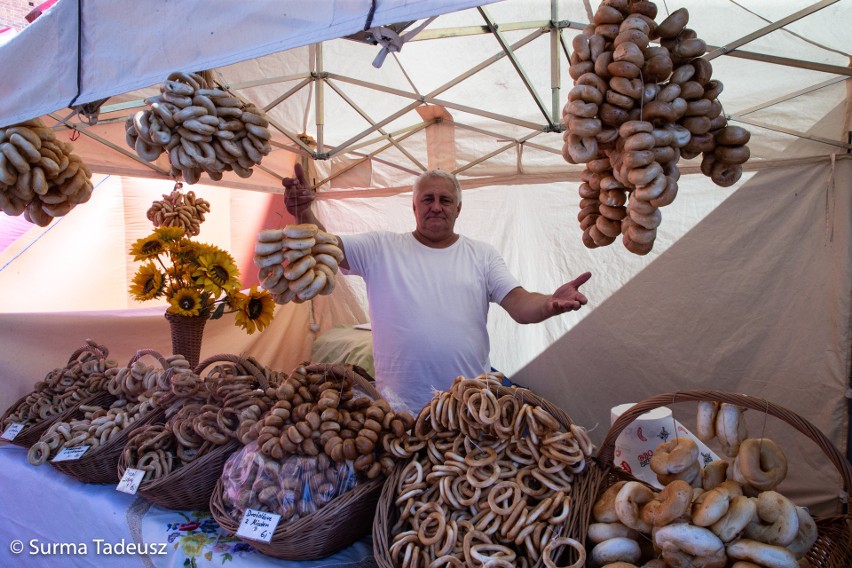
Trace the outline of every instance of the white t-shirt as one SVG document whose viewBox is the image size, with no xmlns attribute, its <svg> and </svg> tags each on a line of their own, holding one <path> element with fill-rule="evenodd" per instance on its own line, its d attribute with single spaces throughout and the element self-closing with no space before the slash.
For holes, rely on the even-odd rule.
<svg viewBox="0 0 852 568">
<path fill-rule="evenodd" d="M 415 414 L 433 397 L 433 389 L 447 390 L 457 375 L 471 377 L 490 370 L 489 354 L 490 346 L 486 325 L 489 302 L 500 303 L 511 290 L 519 286 L 495 248 L 488 244 L 462 236 L 450 247 L 437 249 L 424 246 L 410 233 L 371 232 L 341 237 L 349 267 L 345 273 L 362 276 L 366 281 L 373 335 L 373 344 L 377 386 L 393 405 L 398 396 Z"/>
</svg>

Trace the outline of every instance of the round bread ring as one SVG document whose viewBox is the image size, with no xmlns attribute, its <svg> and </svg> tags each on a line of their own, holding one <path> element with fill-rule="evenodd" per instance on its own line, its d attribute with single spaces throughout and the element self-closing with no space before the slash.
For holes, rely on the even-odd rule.
<svg viewBox="0 0 852 568">
<path fill-rule="evenodd" d="M 629 41 L 624 41 L 615 46 L 613 53 L 613 62 L 627 62 L 633 64 L 636 68 L 641 68 L 644 64 L 645 59 L 642 51 L 638 45 Z M 613 73 L 614 75 L 618 75 L 617 73 Z"/>
<path fill-rule="evenodd" d="M 626 140 L 636 133 L 649 133 L 653 132 L 654 128 L 653 124 L 651 122 L 643 120 L 630 120 L 632 121 L 627 121 L 621 124 L 618 129 L 619 135 Z"/>
<path fill-rule="evenodd" d="M 745 421 L 741 418 L 746 409 L 732 404 L 724 403 L 721 404 L 716 416 L 715 428 L 716 436 L 720 444 L 722 452 L 727 456 L 732 457 L 737 456 L 742 442 L 747 438 L 747 430 Z M 759 459 L 759 456 L 754 456 L 755 460 Z"/>
<path fill-rule="evenodd" d="M 799 531 L 799 523 L 796 507 L 789 499 L 774 491 L 762 491 L 757 498 L 757 519 L 745 526 L 744 535 L 747 538 L 774 545 L 785 547 L 794 541 Z"/>
<path fill-rule="evenodd" d="M 607 82 L 594 73 L 586 73 L 578 78 L 575 82 L 575 86 L 586 85 L 593 87 L 602 95 L 608 88 Z"/>
<path fill-rule="evenodd" d="M 636 225 L 640 226 L 645 229 L 652 230 L 657 228 L 661 224 L 662 214 L 658 208 L 655 208 L 654 212 L 646 215 L 638 212 L 634 209 L 628 208 L 628 215 Z"/>
<path fill-rule="evenodd" d="M 283 249 L 305 250 L 308 251 L 316 245 L 316 240 L 312 236 L 307 238 L 287 238 L 283 239 Z"/>
<path fill-rule="evenodd" d="M 593 86 L 584 84 L 580 84 L 572 88 L 568 95 L 568 100 L 571 101 L 578 100 L 599 105 L 603 102 L 603 95 L 602 91 Z"/>
<path fill-rule="evenodd" d="M 569 156 L 576 161 L 574 163 L 585 163 L 597 158 L 598 150 L 597 140 L 593 136 L 585 137 L 581 137 L 574 134 L 571 134 L 567 143 Z"/>
<path fill-rule="evenodd" d="M 601 233 L 607 237 L 616 238 L 621 232 L 621 224 L 619 221 L 610 219 L 602 215 L 601 215 L 596 218 L 595 226 Z"/>
<path fill-rule="evenodd" d="M 721 540 L 708 529 L 685 523 L 673 523 L 656 529 L 653 536 L 655 545 L 664 551 L 669 550 L 678 550 L 692 556 L 703 557 L 712 557 L 724 552 L 725 548 Z"/>
<path fill-rule="evenodd" d="M 786 548 L 772 545 L 749 539 L 742 539 L 727 546 L 727 556 L 732 559 L 749 561 L 764 567 L 775 568 L 798 568 L 799 565 L 794 554 Z"/>
<path fill-rule="evenodd" d="M 693 495 L 693 489 L 690 484 L 682 480 L 677 480 L 664 487 L 662 491 L 644 506 L 641 511 L 642 520 L 648 524 L 657 527 L 669 524 L 689 511 Z"/>
<path fill-rule="evenodd" d="M 593 509 L 593 517 L 596 522 L 601 523 L 611 523 L 620 522 L 617 514 L 615 510 L 615 501 L 618 494 L 622 488 L 626 485 L 627 481 L 618 481 L 605 490 L 595 503 Z"/>
<path fill-rule="evenodd" d="M 615 237 L 609 237 L 600 232 L 595 225 L 589 228 L 589 234 L 593 241 L 597 246 L 607 246 L 615 241 Z"/>
<path fill-rule="evenodd" d="M 601 203 L 599 207 L 600 214 L 608 219 L 619 222 L 627 216 L 627 211 L 626 207 L 614 207 L 606 205 Z M 619 233 L 621 232 L 619 229 Z"/>
<path fill-rule="evenodd" d="M 678 186 L 677 181 L 667 174 L 666 176 L 667 182 L 666 187 L 660 196 L 650 201 L 651 205 L 658 207 L 663 207 L 672 203 L 676 197 L 678 192 Z"/>
<path fill-rule="evenodd" d="M 284 237 L 295 239 L 306 239 L 315 237 L 319 229 L 317 225 L 313 224 L 296 224 L 294 225 L 288 225 L 283 228 L 282 232 Z"/>
<path fill-rule="evenodd" d="M 645 185 L 637 185 L 633 193 L 633 197 L 637 200 L 647 202 L 649 202 L 661 196 L 667 187 L 668 183 L 668 179 L 662 172 L 649 183 Z"/>
<path fill-rule="evenodd" d="M 715 460 L 705 465 L 701 473 L 702 487 L 706 492 L 713 489 L 724 482 L 726 478 L 726 473 L 730 463 L 724 460 Z"/>
<path fill-rule="evenodd" d="M 708 527 L 720 520 L 728 510 L 732 498 L 734 497 L 725 485 L 720 485 L 715 488 L 705 492 L 698 496 L 692 504 L 692 523 L 697 526 L 704 527 Z"/>
<path fill-rule="evenodd" d="M 786 547 L 799 559 L 803 558 L 815 543 L 818 537 L 818 529 L 812 517 L 804 507 L 796 507 L 796 510 L 799 523 L 799 530 L 794 540 Z"/>
<path fill-rule="evenodd" d="M 623 152 L 642 151 L 649 151 L 653 149 L 655 145 L 655 140 L 652 134 L 645 132 L 638 132 L 625 137 L 624 138 L 624 145 Z"/>
<path fill-rule="evenodd" d="M 741 165 L 737 164 L 732 165 L 721 162 L 717 162 L 714 166 L 710 177 L 713 182 L 721 187 L 730 187 L 740 179 L 743 171 Z"/>
<path fill-rule="evenodd" d="M 605 523 L 607 522 L 600 522 L 596 523 L 591 523 L 588 528 L 587 534 L 587 538 L 590 542 L 599 543 L 612 538 L 621 537 L 631 538 L 637 540 L 639 536 L 639 532 L 619 522 Z"/>
<path fill-rule="evenodd" d="M 594 546 L 590 552 L 589 556 L 593 564 L 597 566 L 605 566 L 617 562 L 625 562 L 634 564 L 640 560 L 642 553 L 638 542 L 634 539 L 623 537 L 615 537 L 599 543 Z"/>
<path fill-rule="evenodd" d="M 290 281 L 296 280 L 303 276 L 305 273 L 316 265 L 316 260 L 314 256 L 310 255 L 306 255 L 296 261 L 289 263 L 284 269 L 283 276 Z"/>
<path fill-rule="evenodd" d="M 51 450 L 46 442 L 39 441 L 29 448 L 27 455 L 27 459 L 30 464 L 36 466 L 44 464 L 50 456 Z"/>
<path fill-rule="evenodd" d="M 657 474 L 676 474 L 682 472 L 690 467 L 698 460 L 699 452 L 697 444 L 691 439 L 687 437 L 677 437 L 669 441 L 659 445 L 650 460 L 650 467 Z"/>
<path fill-rule="evenodd" d="M 737 495 L 731 501 L 727 511 L 721 518 L 709 527 L 723 542 L 728 543 L 739 537 L 745 528 L 755 518 L 757 510 L 756 500 L 742 495 Z"/>
<path fill-rule="evenodd" d="M 634 106 L 636 101 L 628 96 L 617 92 L 617 91 L 611 89 L 606 92 L 605 98 L 607 102 L 617 107 L 630 111 Z"/>
<path fill-rule="evenodd" d="M 257 240 L 260 242 L 280 242 L 283 238 L 283 230 L 279 229 L 266 229 L 260 231 L 257 236 Z"/>
<path fill-rule="evenodd" d="M 619 521 L 629 527 L 644 533 L 650 533 L 652 527 L 643 521 L 640 511 L 642 506 L 654 499 L 655 496 L 654 491 L 644 484 L 634 481 L 628 481 L 617 494 L 614 507 Z"/>
<path fill-rule="evenodd" d="M 696 460 L 690 467 L 680 473 L 672 474 L 657 474 L 657 478 L 659 482 L 665 485 L 675 480 L 680 479 L 684 480 L 693 485 L 700 476 L 701 468 L 700 461 Z"/>
<path fill-rule="evenodd" d="M 586 551 L 584 546 L 579 542 L 573 539 L 566 537 L 558 537 L 550 540 L 541 552 L 541 559 L 547 568 L 581 568 L 585 566 L 586 562 Z M 575 549 L 578 555 L 578 559 L 575 563 L 561 567 L 558 566 L 553 559 L 556 554 L 554 554 L 555 549 L 566 545 Z"/>
<path fill-rule="evenodd" d="M 742 145 L 747 144 L 750 138 L 750 132 L 744 128 L 737 126 L 731 125 L 723 128 L 715 134 L 716 142 L 723 145 Z"/>
<path fill-rule="evenodd" d="M 625 220 L 629 220 L 630 222 L 626 228 L 622 225 L 622 231 L 638 248 L 643 248 L 643 245 L 652 245 L 655 240 L 657 232 L 656 229 L 646 229 L 632 221 L 628 216 Z"/>
<path fill-rule="evenodd" d="M 741 164 L 746 162 L 750 157 L 750 151 L 747 145 L 731 146 L 717 144 L 715 148 L 714 152 L 718 159 L 730 164 Z"/>
<path fill-rule="evenodd" d="M 563 120 L 565 120 L 567 115 L 572 115 L 576 117 L 587 118 L 592 118 L 596 116 L 599 107 L 596 103 L 587 102 L 577 99 L 579 100 L 570 101 L 565 105 L 563 116 Z"/>
<path fill-rule="evenodd" d="M 665 38 L 665 39 L 677 37 L 683 31 L 689 20 L 689 12 L 685 7 L 674 11 L 659 24 L 655 31 L 655 37 Z"/>
<path fill-rule="evenodd" d="M 696 432 L 697 437 L 702 441 L 706 443 L 715 438 L 715 421 L 719 406 L 719 403 L 712 401 L 699 401 L 697 407 Z"/>
<path fill-rule="evenodd" d="M 593 118 L 571 117 L 567 126 L 569 132 L 582 138 L 593 137 L 601 131 L 601 119 Z M 570 142 L 570 135 L 569 137 L 569 144 Z"/>
<path fill-rule="evenodd" d="M 653 242 L 647 243 L 640 243 L 632 240 L 629 236 L 630 229 L 627 230 L 629 231 L 622 234 L 622 243 L 629 251 L 640 256 L 648 254 L 653 249 Z"/>
</svg>

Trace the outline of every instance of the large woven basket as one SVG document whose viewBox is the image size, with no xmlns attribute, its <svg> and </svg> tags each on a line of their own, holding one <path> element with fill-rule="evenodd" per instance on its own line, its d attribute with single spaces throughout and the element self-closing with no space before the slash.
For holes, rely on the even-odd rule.
<svg viewBox="0 0 852 568">
<path fill-rule="evenodd" d="M 230 455 L 242 446 L 236 439 L 226 444 L 216 447 L 189 463 L 184 465 L 157 479 L 143 482 L 136 492 L 149 501 L 165 508 L 179 510 L 206 510 L 225 463 Z M 193 372 L 200 376 L 205 369 L 213 365 L 224 363 L 233 366 L 239 373 L 254 376 L 258 386 L 264 389 L 268 387 L 268 381 L 260 365 L 252 357 L 243 357 L 232 354 L 216 354 L 196 364 Z M 122 477 L 128 466 L 126 454 L 122 453 L 118 466 L 118 477 Z"/>
<path fill-rule="evenodd" d="M 339 551 L 369 534 L 380 493 L 386 479 L 380 476 L 375 479 L 358 483 L 353 489 L 337 497 L 315 512 L 291 522 L 281 523 L 275 530 L 269 543 L 247 540 L 252 546 L 265 555 L 288 560 L 309 560 L 322 558 Z M 209 502 L 211 515 L 228 534 L 235 534 L 240 525 L 227 514 L 223 499 L 223 485 L 220 478 Z M 375 399 L 380 397 L 378 391 L 363 377 L 349 367 L 345 369 L 354 376 L 354 388 Z M 306 367 L 311 371 L 323 371 L 331 373 L 344 372 L 344 366 L 316 364 Z"/>
<path fill-rule="evenodd" d="M 593 503 L 610 486 L 621 480 L 640 481 L 614 464 L 615 442 L 621 432 L 641 415 L 654 409 L 678 403 L 710 401 L 735 405 L 779 418 L 812 440 L 825 454 L 839 472 L 846 492 L 852 488 L 852 465 L 837 449 L 828 438 L 812 424 L 794 412 L 762 399 L 730 392 L 703 390 L 660 394 L 637 403 L 619 417 L 609 430 L 596 455 L 590 473 L 583 503 L 584 515 L 582 519 L 581 534 L 584 541 L 592 514 Z M 816 542 L 806 556 L 811 566 L 819 568 L 848 568 L 852 566 L 852 516 L 847 514 L 815 518 L 819 535 Z"/>
<path fill-rule="evenodd" d="M 167 509 L 182 510 L 207 510 L 210 499 L 225 463 L 230 455 L 242 446 L 237 440 L 214 448 L 200 457 L 174 470 L 163 477 L 141 483 L 136 493 L 149 501 Z M 118 463 L 117 474 L 120 480 L 128 466 L 126 454 L 122 453 Z"/>
<path fill-rule="evenodd" d="M 37 442 L 52 424 L 59 421 L 65 421 L 77 416 L 77 412 L 80 406 L 93 404 L 100 397 L 100 393 L 96 393 L 70 406 L 62 412 L 27 426 L 21 430 L 11 443 L 28 449 Z M 109 352 L 105 346 L 88 344 L 72 352 L 66 366 L 73 364 L 79 356 L 85 352 L 91 353 L 101 358 L 106 358 Z M 25 402 L 29 394 L 20 398 L 5 411 L 0 419 L 0 425 L 21 404 Z"/>
<path fill-rule="evenodd" d="M 391 530 L 398 520 L 398 508 L 395 503 L 397 482 L 407 462 L 399 462 L 382 490 L 376 510 L 373 526 L 373 549 L 375 560 L 379 568 L 397 568 L 390 560 L 390 547 L 393 537 Z M 523 403 L 542 407 L 557 419 L 561 426 L 568 432 L 573 422 L 563 410 L 527 389 L 519 387 L 505 387 L 495 383 L 488 386 L 498 398 L 505 395 L 513 396 Z M 577 516 L 583 513 L 573 506 L 561 535 L 577 539 L 578 531 L 576 527 L 580 519 Z M 572 504 L 577 502 L 576 494 L 585 486 L 586 473 L 584 472 L 575 476 L 570 496 Z M 575 552 L 567 546 L 562 557 L 562 563 L 572 563 L 576 561 Z M 543 565 L 541 560 L 535 566 Z"/>
<path fill-rule="evenodd" d="M 117 435 L 109 440 L 106 444 L 91 448 L 78 460 L 74 460 L 55 462 L 48 462 L 57 470 L 84 483 L 104 484 L 117 483 L 120 479 L 118 472 L 118 463 L 130 433 L 138 428 L 149 424 L 160 423 L 165 420 L 166 407 L 171 395 L 160 400 L 160 407 L 153 409 L 131 425 L 125 428 Z M 168 364 L 161 354 L 154 350 L 148 349 L 140 349 L 131 358 L 127 366 L 130 367 L 143 356 L 149 355 L 153 357 L 166 369 Z M 100 405 L 106 408 L 117 399 L 113 396 L 111 401 L 105 405 Z"/>
</svg>

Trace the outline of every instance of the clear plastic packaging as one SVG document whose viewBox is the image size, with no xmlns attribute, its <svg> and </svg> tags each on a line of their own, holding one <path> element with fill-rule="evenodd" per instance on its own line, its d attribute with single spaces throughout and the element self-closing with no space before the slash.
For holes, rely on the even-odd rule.
<svg viewBox="0 0 852 568">
<path fill-rule="evenodd" d="M 225 464 L 221 478 L 223 486 L 222 500 L 227 513 L 234 521 L 239 522 L 247 508 L 271 512 L 282 515 L 281 522 L 293 521 L 320 509 L 336 497 L 354 488 L 359 481 L 351 461 L 336 463 L 323 453 L 313 456 L 289 455 L 281 460 L 270 458 L 260 451 L 256 442 L 252 442 L 231 456 Z"/>
</svg>

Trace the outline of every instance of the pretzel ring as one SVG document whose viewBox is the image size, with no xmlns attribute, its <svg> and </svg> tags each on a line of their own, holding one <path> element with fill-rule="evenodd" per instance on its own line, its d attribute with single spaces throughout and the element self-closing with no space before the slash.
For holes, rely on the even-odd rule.
<svg viewBox="0 0 852 568">
<path fill-rule="evenodd" d="M 443 512 L 438 509 L 429 513 L 420 523 L 418 530 L 418 536 L 423 546 L 429 546 L 438 542 L 444 537 L 446 529 L 446 523 Z"/>
<path fill-rule="evenodd" d="M 490 491 L 488 497 L 488 502 L 491 509 L 500 516 L 507 516 L 521 499 L 521 490 L 517 483 L 513 481 L 501 481 L 493 486 Z M 507 507 L 500 504 L 508 502 Z"/>
<path fill-rule="evenodd" d="M 549 541 L 542 551 L 542 559 L 546 568 L 580 568 L 585 565 L 586 555 L 585 547 L 579 542 L 573 539 L 566 537 L 558 537 Z M 567 565 L 563 567 L 559 567 L 553 559 L 554 555 L 554 550 L 558 547 L 567 545 L 575 549 L 578 553 L 578 560 L 573 564 Z"/>
<path fill-rule="evenodd" d="M 51 451 L 46 442 L 39 441 L 32 446 L 29 450 L 27 456 L 29 463 L 36 466 L 41 465 L 46 462 L 50 455 Z"/>
</svg>

